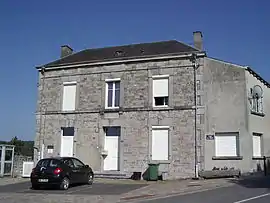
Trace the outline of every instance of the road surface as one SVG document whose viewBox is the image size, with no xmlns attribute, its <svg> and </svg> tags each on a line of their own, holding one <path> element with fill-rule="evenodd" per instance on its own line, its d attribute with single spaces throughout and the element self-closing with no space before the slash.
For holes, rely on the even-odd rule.
<svg viewBox="0 0 270 203">
<path fill-rule="evenodd" d="M 227 187 L 195 193 L 169 197 L 169 196 L 159 199 L 146 200 L 142 202 L 149 203 L 246 203 L 270 203 L 270 178 L 261 178 L 259 179 L 250 180 L 236 181 L 235 185 Z"/>
</svg>

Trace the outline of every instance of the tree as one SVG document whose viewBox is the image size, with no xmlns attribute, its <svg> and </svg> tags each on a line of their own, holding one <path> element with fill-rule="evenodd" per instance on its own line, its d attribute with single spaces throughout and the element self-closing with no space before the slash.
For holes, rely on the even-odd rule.
<svg viewBox="0 0 270 203">
<path fill-rule="evenodd" d="M 19 140 L 16 135 L 15 137 L 14 137 L 8 142 L 4 141 L 0 141 L 0 144 L 5 144 L 14 145 L 15 147 L 14 153 L 17 155 L 30 156 L 34 157 L 33 156 L 34 148 L 33 149 L 34 145 L 34 141 L 27 141 Z"/>
</svg>

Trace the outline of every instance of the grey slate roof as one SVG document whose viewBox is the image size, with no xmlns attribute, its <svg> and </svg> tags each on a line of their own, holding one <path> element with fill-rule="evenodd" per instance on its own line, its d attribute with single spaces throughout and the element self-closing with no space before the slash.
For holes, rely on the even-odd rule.
<svg viewBox="0 0 270 203">
<path fill-rule="evenodd" d="M 58 66 L 65 65 L 94 62 L 121 60 L 137 58 L 149 57 L 166 55 L 171 54 L 178 54 L 185 53 L 198 52 L 200 51 L 190 46 L 175 40 L 171 40 L 169 41 L 163 41 L 150 43 L 134 44 L 127 45 L 121 46 L 109 47 L 93 49 L 88 49 L 75 53 L 71 55 L 44 65 L 46 67 Z"/>
</svg>

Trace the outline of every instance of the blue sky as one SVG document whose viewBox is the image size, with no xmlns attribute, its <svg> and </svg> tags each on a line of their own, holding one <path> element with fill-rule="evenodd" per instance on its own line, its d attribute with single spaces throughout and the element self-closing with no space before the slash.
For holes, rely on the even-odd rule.
<svg viewBox="0 0 270 203">
<path fill-rule="evenodd" d="M 1 127 L 0 140 L 8 140 L 14 136 L 29 140 L 34 139 L 35 131 L 35 118 L 37 87 L 37 72 L 34 67 L 59 58 L 61 45 L 68 44 L 76 51 L 89 48 L 145 42 L 175 39 L 192 45 L 192 32 L 198 30 L 203 32 L 204 48 L 210 56 L 244 65 L 249 65 L 265 79 L 270 81 L 270 62 L 269 58 L 270 52 L 270 37 L 269 10 L 270 2 L 265 0 L 260 1 L 242 0 L 235 1 L 231 0 L 222 1 L 216 0 L 201 1 L 197 0 L 182 1 L 178 0 L 146 0 L 126 1 L 122 0 L 108 1 L 101 1 L 79 0 L 75 1 L 53 0 L 39 1 L 33 0 L 21 1 L 10 0 L 0 2 L 0 77 L 1 92 L 0 103 L 1 110 L 0 119 Z"/>
</svg>

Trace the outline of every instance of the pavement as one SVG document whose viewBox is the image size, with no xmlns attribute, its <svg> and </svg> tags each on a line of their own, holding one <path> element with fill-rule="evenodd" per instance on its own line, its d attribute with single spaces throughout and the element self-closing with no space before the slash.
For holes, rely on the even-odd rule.
<svg viewBox="0 0 270 203">
<path fill-rule="evenodd" d="M 84 185 L 75 186 L 66 191 L 52 189 L 32 190 L 30 187 L 29 179 L 18 180 L 18 183 L 14 180 L 5 180 L 6 185 L 3 183 L 3 179 L 0 179 L 0 202 L 10 203 L 13 202 L 32 203 L 37 202 L 41 203 L 46 202 L 55 202 L 59 203 L 66 202 L 73 202 L 110 203 L 114 202 L 123 203 L 130 202 L 128 203 L 146 202 L 151 203 L 155 202 L 160 203 L 164 202 L 169 203 L 183 202 L 188 203 L 205 202 L 210 203 L 217 202 L 221 203 L 262 202 L 270 202 L 270 178 L 260 177 L 252 177 L 254 178 L 232 179 L 192 180 L 186 180 L 164 181 L 153 182 L 126 180 L 116 180 L 96 179 L 92 186 Z"/>
</svg>

